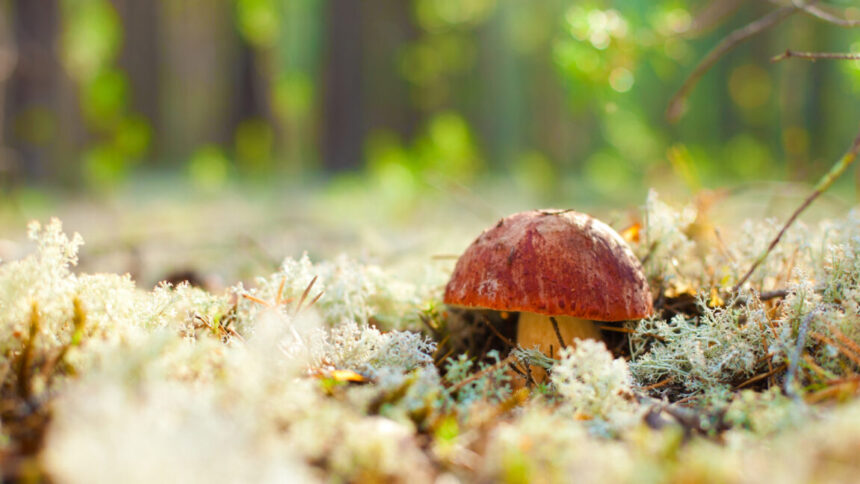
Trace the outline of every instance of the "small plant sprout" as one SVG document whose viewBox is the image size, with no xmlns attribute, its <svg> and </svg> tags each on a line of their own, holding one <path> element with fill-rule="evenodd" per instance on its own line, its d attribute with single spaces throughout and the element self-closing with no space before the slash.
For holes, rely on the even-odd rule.
<svg viewBox="0 0 860 484">
<path fill-rule="evenodd" d="M 556 354 L 570 342 L 579 339 L 601 339 L 600 330 L 592 321 L 621 321 L 647 317 L 652 311 L 651 295 L 639 261 L 621 237 L 607 225 L 585 214 L 567 210 L 538 210 L 517 213 L 503 219 L 479 236 L 459 259 L 445 293 L 445 303 L 458 306 L 520 312 L 516 343 L 525 348 L 535 347 L 547 354 Z"/>
<path fill-rule="evenodd" d="M 270 303 L 246 292 L 240 295 L 244 298 L 257 303 L 269 309 L 275 308 L 284 307 L 293 302 L 293 298 L 284 298 L 284 289 L 288 276 L 284 275 L 278 288 L 273 301 Z M 309 283 L 302 294 L 293 310 L 293 314 L 297 313 L 301 310 L 304 303 L 309 295 L 312 288 L 317 280 L 317 276 L 314 276 Z M 323 295 L 323 291 L 320 291 L 309 303 L 307 307 L 313 306 Z"/>
</svg>

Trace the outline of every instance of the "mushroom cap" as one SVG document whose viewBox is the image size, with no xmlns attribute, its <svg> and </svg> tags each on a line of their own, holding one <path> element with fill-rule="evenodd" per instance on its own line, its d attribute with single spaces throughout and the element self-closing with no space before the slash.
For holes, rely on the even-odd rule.
<svg viewBox="0 0 860 484">
<path fill-rule="evenodd" d="M 514 214 L 502 219 L 493 227 L 486 230 L 470 245 L 459 259 L 445 291 L 444 302 L 450 305 L 508 311 L 525 311 L 551 315 L 567 315 L 584 319 L 603 321 L 620 321 L 646 317 L 653 312 L 651 294 L 639 261 L 622 238 L 609 226 L 585 214 L 571 211 L 549 210 L 535 210 Z"/>
</svg>

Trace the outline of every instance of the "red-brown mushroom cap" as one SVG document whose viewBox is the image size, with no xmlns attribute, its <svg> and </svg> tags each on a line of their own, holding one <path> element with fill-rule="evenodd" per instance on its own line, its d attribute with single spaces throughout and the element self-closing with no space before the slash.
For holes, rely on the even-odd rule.
<svg viewBox="0 0 860 484">
<path fill-rule="evenodd" d="M 526 311 L 550 315 L 567 315 L 584 319 L 604 321 L 619 321 L 646 317 L 653 312 L 651 295 L 639 261 L 625 242 L 612 228 L 588 215 L 571 211 L 542 210 L 516 213 L 505 218 L 479 236 L 460 257 L 445 291 L 444 302 L 451 305 L 509 311 Z"/>
</svg>

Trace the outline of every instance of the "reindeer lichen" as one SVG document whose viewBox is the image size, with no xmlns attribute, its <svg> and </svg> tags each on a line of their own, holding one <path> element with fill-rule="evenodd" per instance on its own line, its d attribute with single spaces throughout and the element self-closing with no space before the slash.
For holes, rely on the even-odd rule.
<svg viewBox="0 0 860 484">
<path fill-rule="evenodd" d="M 854 213 L 806 228 L 794 227 L 738 294 L 729 289 L 778 228 L 773 222 L 751 221 L 718 241 L 703 236 L 696 206 L 675 209 L 652 193 L 647 201 L 643 238 L 632 247 L 643 260 L 657 300 L 654 317 L 625 324 L 625 339 L 610 352 L 602 342 L 582 341 L 565 349 L 557 360 L 523 348 L 486 349 L 479 355 L 447 352 L 445 331 L 477 332 L 472 320 L 440 305 L 442 276 L 415 273 L 413 279 L 343 256 L 328 260 L 286 259 L 278 271 L 220 294 L 184 285 L 139 289 L 129 276 L 76 273 L 73 269 L 82 238 L 63 234 L 59 221 L 30 226 L 36 249 L 32 255 L 0 265 L 0 355 L 3 359 L 3 452 L 15 452 L 20 442 L 31 442 L 45 473 L 60 482 L 188 481 L 412 482 L 579 480 L 592 482 L 755 481 L 849 480 L 860 470 L 849 451 L 858 445 L 860 422 L 856 398 L 860 368 L 860 261 L 860 218 Z M 530 364 L 548 369 L 548 381 L 530 382 L 523 374 Z M 429 335 L 413 331 L 429 313 Z M 820 401 L 850 403 L 825 407 Z"/>
</svg>

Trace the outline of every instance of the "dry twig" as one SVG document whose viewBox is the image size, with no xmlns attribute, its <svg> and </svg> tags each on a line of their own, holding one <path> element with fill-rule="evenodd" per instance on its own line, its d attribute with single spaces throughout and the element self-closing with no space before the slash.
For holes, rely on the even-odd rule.
<svg viewBox="0 0 860 484">
<path fill-rule="evenodd" d="M 802 5 L 797 5 L 796 1 L 792 2 L 804 13 L 821 20 L 843 28 L 853 28 L 860 27 L 860 21 L 845 19 L 837 16 L 812 4 Z"/>
<path fill-rule="evenodd" d="M 31 313 L 28 337 L 24 345 L 20 359 L 20 366 L 18 370 L 18 390 L 19 394 L 22 398 L 27 399 L 32 395 L 32 390 L 31 367 L 34 357 L 35 340 L 39 332 L 40 324 L 40 320 L 38 304 L 34 301 L 31 306 Z"/>
<path fill-rule="evenodd" d="M 781 239 L 787 230 L 804 210 L 819 196 L 831 186 L 835 180 L 839 178 L 855 160 L 860 150 L 860 131 L 858 133 L 849 149 L 836 164 L 832 167 L 830 171 L 821 178 L 813 191 L 795 211 L 784 225 L 765 251 L 752 265 L 748 271 L 733 288 L 733 292 L 737 292 L 766 258 Z"/>
<path fill-rule="evenodd" d="M 746 0 L 713 0 L 702 8 L 697 11 L 689 27 L 684 33 L 689 36 L 696 36 L 701 35 L 713 29 L 721 23 L 726 18 L 736 11 Z"/>
<path fill-rule="evenodd" d="M 817 403 L 827 399 L 836 398 L 843 398 L 847 396 L 854 395 L 857 391 L 860 384 L 857 380 L 852 379 L 830 385 L 823 389 L 805 396 L 805 402 L 812 404 Z"/>
<path fill-rule="evenodd" d="M 648 391 L 662 387 L 671 384 L 674 380 L 674 376 L 670 376 L 656 383 L 642 387 L 641 386 L 641 390 Z"/>
<path fill-rule="evenodd" d="M 835 325 L 831 324 L 827 324 L 828 328 L 838 341 L 842 342 L 844 346 L 851 350 L 855 355 L 860 355 L 860 346 L 854 341 L 848 337 L 838 329 Z"/>
<path fill-rule="evenodd" d="M 793 384 L 797 370 L 806 341 L 806 336 L 809 331 L 809 327 L 819 310 L 817 306 L 805 316 L 798 328 L 798 333 L 793 356 L 791 357 L 790 364 L 785 380 L 784 386 L 786 394 L 790 395 L 794 395 L 794 391 Z"/>
<path fill-rule="evenodd" d="M 846 347 L 838 342 L 826 336 L 814 331 L 810 331 L 809 335 L 818 341 L 836 348 L 853 363 L 859 367 L 860 367 L 860 355 L 855 354 L 851 349 Z"/>
<path fill-rule="evenodd" d="M 734 390 L 738 390 L 751 384 L 769 377 L 777 373 L 786 369 L 787 365 L 783 364 L 765 373 L 757 375 L 749 379 L 734 387 Z"/>
<path fill-rule="evenodd" d="M 799 10 L 800 6 L 791 5 L 778 8 L 750 23 L 734 31 L 727 36 L 704 57 L 685 81 L 670 101 L 666 113 L 667 119 L 671 122 L 677 121 L 682 114 L 684 103 L 693 88 L 704 74 L 721 58 L 727 53 L 742 43 L 760 33 L 778 24 Z"/>
<path fill-rule="evenodd" d="M 794 51 L 789 49 L 782 53 L 771 58 L 772 63 L 778 62 L 790 58 L 797 58 L 811 60 L 813 62 L 820 59 L 831 60 L 860 60 L 860 53 L 841 53 L 819 52 L 806 52 Z"/>
</svg>

